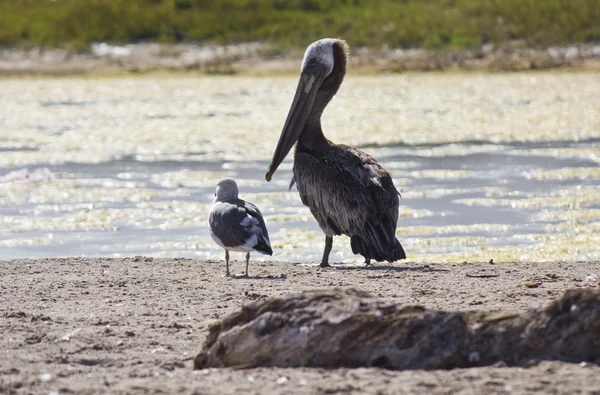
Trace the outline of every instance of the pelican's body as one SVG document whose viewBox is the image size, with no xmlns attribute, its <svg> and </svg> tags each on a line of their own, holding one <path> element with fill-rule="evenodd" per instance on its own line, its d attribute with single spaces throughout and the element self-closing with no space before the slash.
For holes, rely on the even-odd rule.
<svg viewBox="0 0 600 395">
<path fill-rule="evenodd" d="M 248 267 L 251 250 L 264 254 L 272 255 L 272 250 L 267 229 L 263 218 L 258 208 L 253 204 L 238 198 L 238 187 L 234 180 L 229 178 L 223 178 L 218 182 L 213 203 L 209 215 L 210 236 L 220 246 L 225 249 L 226 269 L 226 276 L 230 276 L 229 267 L 229 251 L 235 251 L 246 252 L 246 276 L 248 276 Z"/>
<path fill-rule="evenodd" d="M 335 144 L 325 138 L 321 128 L 321 114 L 342 83 L 346 71 L 347 55 L 347 45 L 343 40 L 324 39 L 311 44 L 306 51 L 302 65 L 302 72 L 297 91 L 266 178 L 269 180 L 292 146 L 296 143 L 292 184 L 296 183 L 303 204 L 309 207 L 326 236 L 325 248 L 321 264 L 322 268 L 328 266 L 333 236 L 344 234 L 350 237 L 353 253 L 363 255 L 368 265 L 371 259 L 391 262 L 405 258 L 405 252 L 395 236 L 396 224 L 398 217 L 399 195 L 388 172 L 379 165 L 370 155 L 349 146 Z"/>
</svg>

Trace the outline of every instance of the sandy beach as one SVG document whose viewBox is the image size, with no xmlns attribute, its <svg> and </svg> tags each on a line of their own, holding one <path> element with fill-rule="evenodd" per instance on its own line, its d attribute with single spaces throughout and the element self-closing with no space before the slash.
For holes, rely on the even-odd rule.
<svg viewBox="0 0 600 395">
<path fill-rule="evenodd" d="M 600 0 L 404 1 L 365 2 L 140 0 L 0 1 L 0 394 L 122 394 L 600 394 L 600 29 Z"/>
<path fill-rule="evenodd" d="M 525 367 L 507 367 L 502 365 L 445 371 L 392 371 L 381 369 L 286 369 L 274 368 L 193 370 L 193 358 L 201 350 L 209 325 L 253 301 L 314 288 L 355 287 L 396 303 L 449 311 L 506 309 L 520 311 L 545 305 L 570 288 L 597 286 L 586 281 L 591 274 L 600 274 L 600 262 L 550 263 L 379 264 L 366 269 L 355 265 L 347 265 L 325 270 L 313 266 L 279 262 L 251 263 L 249 279 L 242 276 L 244 267 L 241 257 L 233 256 L 232 278 L 224 277 L 224 262 L 142 257 L 116 259 L 66 258 L 0 261 L 2 303 L 0 307 L 3 357 L 0 361 L 0 393 L 72 393 L 85 394 L 108 393 L 261 393 L 452 393 L 469 394 L 492 393 L 551 393 L 597 394 L 600 387 L 600 366 L 548 361 Z M 524 284 L 530 280 L 538 286 L 531 289 Z"/>
</svg>

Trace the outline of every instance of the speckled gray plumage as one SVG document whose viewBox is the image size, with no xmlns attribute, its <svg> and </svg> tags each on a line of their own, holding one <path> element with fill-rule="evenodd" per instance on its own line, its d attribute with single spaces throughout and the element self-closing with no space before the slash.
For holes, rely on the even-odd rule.
<svg viewBox="0 0 600 395">
<path fill-rule="evenodd" d="M 244 201 L 238 197 L 238 188 L 236 182 L 230 178 L 223 178 L 218 182 L 212 207 L 209 213 L 209 225 L 211 238 L 225 250 L 226 276 L 230 276 L 229 267 L 229 251 L 237 251 L 246 252 L 246 276 L 248 276 L 248 268 L 251 250 L 268 255 L 273 254 L 265 222 L 259 210 L 254 204 Z"/>
<path fill-rule="evenodd" d="M 253 236 L 256 236 L 256 243 L 253 243 L 247 247 L 264 254 L 272 255 L 268 233 L 264 220 L 258 208 L 253 204 L 237 198 L 222 202 L 216 202 L 211 209 L 209 216 L 209 220 L 210 228 L 214 235 L 220 239 L 225 249 L 229 249 L 234 251 L 245 245 L 251 240 Z M 247 224 L 243 224 L 247 218 L 252 218 L 257 221 L 247 221 Z"/>
</svg>

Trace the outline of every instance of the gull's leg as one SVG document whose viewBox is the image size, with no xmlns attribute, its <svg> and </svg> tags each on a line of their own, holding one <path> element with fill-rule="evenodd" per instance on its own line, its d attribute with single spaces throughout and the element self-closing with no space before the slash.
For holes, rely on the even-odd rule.
<svg viewBox="0 0 600 395">
<path fill-rule="evenodd" d="M 248 276 L 248 268 L 250 256 L 250 252 L 247 252 L 246 257 L 246 270 L 245 274 L 247 278 Z"/>
<path fill-rule="evenodd" d="M 224 250 L 226 251 L 225 260 L 226 258 L 226 276 L 228 277 L 230 276 L 229 267 L 229 252 L 228 250 Z"/>
<path fill-rule="evenodd" d="M 325 246 L 322 260 L 320 264 L 320 267 L 330 267 L 328 260 L 329 260 L 329 255 L 331 251 L 333 238 L 332 236 L 326 236 L 325 242 Z"/>
</svg>

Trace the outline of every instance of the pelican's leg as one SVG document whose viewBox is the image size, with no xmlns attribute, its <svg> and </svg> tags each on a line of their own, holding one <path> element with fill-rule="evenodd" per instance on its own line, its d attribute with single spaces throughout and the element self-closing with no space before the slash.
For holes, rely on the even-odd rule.
<svg viewBox="0 0 600 395">
<path fill-rule="evenodd" d="M 322 260 L 320 266 L 321 267 L 330 267 L 329 262 L 328 262 L 330 251 L 331 253 L 333 237 L 331 236 L 326 236 L 325 242 L 325 246 Z"/>
<path fill-rule="evenodd" d="M 369 266 L 370 264 L 370 258 L 365 258 L 365 262 L 364 260 L 365 266 Z"/>
<path fill-rule="evenodd" d="M 245 274 L 247 278 L 248 276 L 248 268 L 250 256 L 250 252 L 247 252 L 246 257 L 246 270 Z"/>
<path fill-rule="evenodd" d="M 226 276 L 228 277 L 230 276 L 229 267 L 229 252 L 228 250 L 224 250 L 226 251 L 225 260 L 226 258 Z"/>
</svg>

